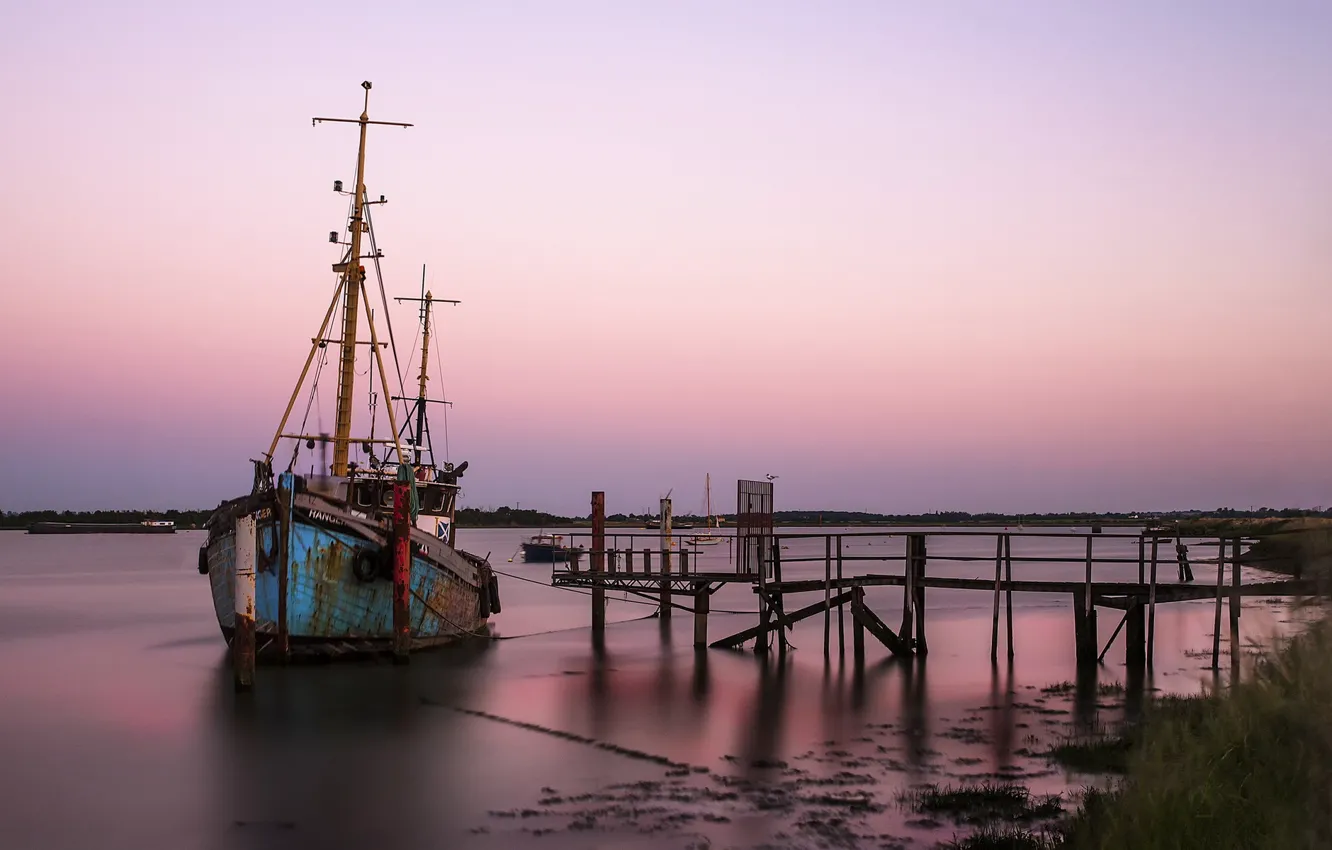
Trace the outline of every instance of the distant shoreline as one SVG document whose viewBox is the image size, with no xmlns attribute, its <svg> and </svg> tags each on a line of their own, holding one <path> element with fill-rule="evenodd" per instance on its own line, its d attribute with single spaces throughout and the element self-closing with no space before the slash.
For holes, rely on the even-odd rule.
<svg viewBox="0 0 1332 850">
<path fill-rule="evenodd" d="M 1195 511 L 1088 514 L 1084 513 L 1021 515 L 990 513 L 943 512 L 917 515 L 895 515 L 848 511 L 775 511 L 774 527 L 987 527 L 1020 525 L 1026 527 L 1067 527 L 1071 526 L 1136 527 L 1159 525 L 1191 535 L 1211 535 L 1238 528 L 1257 529 L 1301 519 L 1332 518 L 1332 511 L 1318 512 L 1294 509 L 1245 512 L 1223 510 L 1210 513 Z M 62 511 L 0 512 L 0 529 L 24 529 L 36 522 L 134 523 L 165 520 L 173 522 L 178 530 L 201 529 L 213 510 L 121 511 Z M 589 517 L 568 517 L 532 510 L 505 507 L 489 510 L 462 508 L 455 518 L 459 529 L 513 528 L 591 528 Z M 653 530 L 645 527 L 645 515 L 613 514 L 607 518 L 607 528 Z M 674 522 L 693 524 L 693 530 L 704 530 L 708 518 L 689 514 L 676 514 Z M 720 515 L 722 531 L 735 527 L 734 515 Z"/>
</svg>

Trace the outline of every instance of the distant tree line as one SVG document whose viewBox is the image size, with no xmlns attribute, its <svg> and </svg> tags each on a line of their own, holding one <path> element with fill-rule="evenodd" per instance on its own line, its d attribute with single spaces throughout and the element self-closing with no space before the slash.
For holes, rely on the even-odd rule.
<svg viewBox="0 0 1332 850">
<path fill-rule="evenodd" d="M 137 523 L 145 521 L 171 521 L 180 529 L 201 528 L 212 510 L 172 510 L 163 511 L 133 510 L 63 511 L 48 510 L 19 512 L 0 512 L 0 528 L 25 528 L 34 523 L 41 522 L 91 523 Z"/>
<path fill-rule="evenodd" d="M 1332 510 L 1321 506 L 1311 509 L 1263 507 L 1255 510 L 1242 510 L 1226 507 L 1208 511 L 1070 512 L 1034 514 L 946 511 L 911 514 L 888 514 L 858 511 L 791 510 L 774 512 L 774 524 L 791 526 L 903 524 L 918 525 L 1070 524 L 1109 523 L 1164 523 L 1203 519 L 1288 519 L 1304 517 L 1332 517 Z M 0 528 L 24 528 L 35 522 L 123 523 L 164 520 L 174 522 L 179 529 L 201 528 L 212 510 L 171 510 L 164 511 L 132 510 L 0 512 Z M 463 508 L 458 510 L 456 520 L 459 527 L 514 527 L 531 528 L 587 525 L 591 516 L 568 517 L 535 510 L 502 506 L 497 508 Z M 608 524 L 639 524 L 658 518 L 655 514 L 616 514 L 607 515 Z M 707 517 L 693 514 L 674 514 L 674 522 L 702 525 Z M 735 515 L 718 515 L 727 525 L 734 525 Z"/>
</svg>

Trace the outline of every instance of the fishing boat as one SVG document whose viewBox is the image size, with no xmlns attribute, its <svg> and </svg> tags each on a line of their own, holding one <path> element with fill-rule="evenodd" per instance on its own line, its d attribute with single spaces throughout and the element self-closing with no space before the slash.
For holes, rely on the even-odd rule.
<svg viewBox="0 0 1332 850">
<path fill-rule="evenodd" d="M 525 562 L 561 562 L 574 559 L 585 551 L 582 547 L 572 547 L 564 545 L 564 535 L 546 534 L 537 534 L 523 541 L 521 545 Z"/>
<path fill-rule="evenodd" d="M 199 551 L 199 571 L 208 576 L 217 622 L 228 645 L 233 643 L 239 608 L 253 616 L 260 657 L 275 651 L 338 656 L 397 650 L 393 570 L 395 543 L 408 540 L 399 551 L 407 576 L 396 603 L 406 607 L 405 643 L 408 651 L 442 646 L 485 631 L 488 618 L 500 611 L 497 580 L 488 560 L 456 547 L 454 521 L 459 482 L 468 464 L 436 463 L 428 422 L 427 405 L 444 401 L 427 398 L 427 373 L 433 305 L 459 302 L 435 298 L 425 289 L 424 272 L 420 297 L 395 299 L 418 303 L 422 342 L 416 396 L 408 396 L 398 363 L 371 210 L 386 199 L 371 200 L 365 186 L 367 129 L 371 124 L 410 128 L 411 124 L 368 120 L 369 82 L 363 82 L 365 108 L 358 119 L 317 118 L 313 121 L 358 124 L 359 140 L 354 188 L 348 193 L 337 180 L 333 191 L 347 198 L 349 209 L 345 232 L 331 231 L 329 241 L 338 245 L 333 294 L 271 443 L 254 464 L 251 492 L 223 502 L 206 522 L 209 538 Z M 306 428 L 331 351 L 338 353 L 335 431 L 331 437 Z M 369 433 L 353 437 L 353 408 L 357 373 L 377 376 L 368 388 Z M 367 283 L 366 263 L 375 269 L 389 339 L 381 343 Z M 309 377 L 308 400 L 301 426 L 287 429 Z M 384 349 L 392 351 L 397 381 L 395 395 L 384 362 Z M 319 466 L 302 464 L 302 451 L 311 452 L 320 446 Z M 237 584 L 238 550 L 246 567 L 253 561 L 253 585 L 245 568 Z M 377 409 L 387 421 L 387 433 L 376 434 Z M 402 402 L 404 415 L 400 429 L 394 402 Z M 358 347 L 369 362 L 357 368 Z M 363 317 L 370 340 L 360 338 Z"/>
<path fill-rule="evenodd" d="M 716 545 L 722 541 L 722 537 L 712 533 L 715 527 L 710 500 L 710 472 L 705 477 L 705 495 L 707 518 L 705 527 L 707 531 L 701 534 L 696 534 L 690 537 L 690 543 L 695 546 Z"/>
</svg>

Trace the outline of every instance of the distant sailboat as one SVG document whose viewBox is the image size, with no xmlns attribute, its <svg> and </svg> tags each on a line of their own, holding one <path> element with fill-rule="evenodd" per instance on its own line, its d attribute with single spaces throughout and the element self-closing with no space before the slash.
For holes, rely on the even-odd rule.
<svg viewBox="0 0 1332 850">
<path fill-rule="evenodd" d="M 715 545 L 721 543 L 722 537 L 712 533 L 712 529 L 718 527 L 712 513 L 710 499 L 710 472 L 705 479 L 705 485 L 707 512 L 707 522 L 706 526 L 708 530 L 704 533 L 695 535 L 690 538 L 692 545 Z"/>
</svg>

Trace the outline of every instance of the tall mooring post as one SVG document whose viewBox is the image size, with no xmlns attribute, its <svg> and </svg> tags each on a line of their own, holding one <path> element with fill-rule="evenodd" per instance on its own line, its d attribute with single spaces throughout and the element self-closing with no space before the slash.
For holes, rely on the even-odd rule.
<svg viewBox="0 0 1332 850">
<path fill-rule="evenodd" d="M 920 656 L 928 653 L 925 625 L 926 597 L 924 584 L 921 580 L 925 578 L 927 561 L 926 536 L 922 534 L 910 534 L 907 543 L 907 559 L 911 592 L 911 606 L 914 611 L 915 650 Z M 901 634 L 905 638 L 910 638 L 909 622 Z"/>
<path fill-rule="evenodd" d="M 235 612 L 232 646 L 232 655 L 235 690 L 248 691 L 253 685 L 255 666 L 256 640 L 255 625 L 256 603 L 256 519 L 253 514 L 239 517 L 236 523 L 235 540 L 234 606 Z"/>
<path fill-rule="evenodd" d="M 710 606 L 710 599 L 709 584 L 705 582 L 693 582 L 694 598 L 694 645 L 696 649 L 707 649 L 708 617 Z"/>
<path fill-rule="evenodd" d="M 605 586 L 599 582 L 605 568 L 605 495 L 603 491 L 593 491 L 591 495 L 592 549 L 590 561 L 590 568 L 597 582 L 592 589 L 592 626 L 594 635 L 604 634 L 606 609 L 605 600 Z"/>
<path fill-rule="evenodd" d="M 393 642 L 393 659 L 395 664 L 406 664 L 409 658 L 411 641 L 410 626 L 411 543 L 410 534 L 412 524 L 411 515 L 411 480 L 404 480 L 401 471 L 393 486 L 392 578 Z"/>
<path fill-rule="evenodd" d="M 1098 657 L 1097 640 L 1097 614 L 1094 603 L 1092 568 L 1093 568 L 1093 538 L 1089 536 L 1086 538 L 1085 579 L 1083 588 L 1073 594 L 1075 614 L 1075 655 L 1078 664 L 1095 663 Z"/>
<path fill-rule="evenodd" d="M 672 536 L 672 524 L 671 501 L 668 497 L 660 500 L 661 571 L 662 575 L 660 586 L 660 617 L 665 618 L 671 617 L 671 594 L 670 575 L 672 571 L 672 558 L 671 554 Z"/>
</svg>

